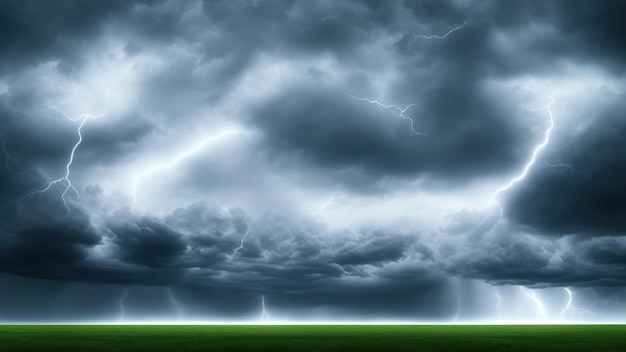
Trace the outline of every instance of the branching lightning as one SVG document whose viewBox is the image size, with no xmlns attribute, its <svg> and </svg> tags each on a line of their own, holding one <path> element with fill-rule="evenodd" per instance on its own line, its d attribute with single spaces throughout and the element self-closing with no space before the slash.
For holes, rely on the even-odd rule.
<svg viewBox="0 0 626 352">
<path fill-rule="evenodd" d="M 177 313 L 178 319 L 182 319 L 183 317 L 184 311 L 182 307 L 177 301 L 172 291 L 171 286 L 168 286 L 167 290 L 169 299 L 172 305 L 176 311 Z"/>
<path fill-rule="evenodd" d="M 68 161 L 65 166 L 66 171 L 63 177 L 50 181 L 46 187 L 40 190 L 29 193 L 26 197 L 36 194 L 42 195 L 49 190 L 55 185 L 59 184 L 64 188 L 61 194 L 61 198 L 66 209 L 69 213 L 70 210 L 65 197 L 70 190 L 71 190 L 75 193 L 77 197 L 81 197 L 79 193 L 72 183 L 70 177 L 72 165 L 74 161 L 76 151 L 82 142 L 83 140 L 82 130 L 89 119 L 94 119 L 102 117 L 106 115 L 108 108 L 108 94 L 105 97 L 105 106 L 102 113 L 96 115 L 85 113 L 73 118 L 56 106 L 50 106 L 49 108 L 59 113 L 71 122 L 79 122 L 77 130 L 78 139 L 71 150 Z"/>
<path fill-rule="evenodd" d="M 563 289 L 566 291 L 567 297 L 567 301 L 566 305 L 562 311 L 561 312 L 560 316 L 561 320 L 565 320 L 565 315 L 569 312 L 581 312 L 584 314 L 588 314 L 592 316 L 596 316 L 593 313 L 588 310 L 580 308 L 574 306 L 573 301 L 573 295 L 572 291 L 568 288 L 564 287 Z"/>
<path fill-rule="evenodd" d="M 414 129 L 414 120 L 410 117 L 405 115 L 407 110 L 418 105 L 418 104 L 414 103 L 408 104 L 405 108 L 401 108 L 395 105 L 387 105 L 380 102 L 376 100 L 371 100 L 367 98 L 360 98 L 350 95 L 354 99 L 361 101 L 365 101 L 371 104 L 373 104 L 383 108 L 387 110 L 396 116 L 409 121 L 411 130 L 414 134 L 422 136 L 426 136 L 427 135 Z"/>
<path fill-rule="evenodd" d="M 526 177 L 530 169 L 534 165 L 539 154 L 549 143 L 551 133 L 555 126 L 554 119 L 551 107 L 554 103 L 554 97 L 557 93 L 550 94 L 550 101 L 546 106 L 535 109 L 528 109 L 531 110 L 546 110 L 548 115 L 549 125 L 544 133 L 544 137 L 541 143 L 535 147 L 529 159 L 520 173 L 509 181 L 507 184 L 497 189 L 492 195 L 490 199 L 491 203 L 498 207 L 500 214 L 503 215 L 503 210 L 501 205 L 497 199 L 499 194 L 508 190 Z"/>
<path fill-rule="evenodd" d="M 420 105 L 416 103 L 409 104 L 402 108 L 394 104 L 389 105 L 379 102 L 381 101 L 365 98 L 360 98 L 350 95 L 354 99 L 367 102 L 376 105 L 385 109 L 392 113 L 394 115 L 410 122 L 410 129 L 414 134 L 422 136 L 426 136 L 426 134 L 422 132 L 417 131 L 414 126 L 414 119 L 404 114 L 411 108 Z M 465 27 L 468 22 L 465 21 L 460 25 L 451 29 L 443 35 L 413 35 L 413 39 L 425 39 L 429 40 L 433 39 L 442 40 L 446 38 L 455 32 Z"/>
<path fill-rule="evenodd" d="M 132 191 L 133 205 L 138 201 L 137 193 L 140 182 L 146 177 L 161 171 L 170 170 L 174 168 L 182 161 L 201 151 L 208 146 L 224 138 L 245 132 L 240 129 L 228 129 L 219 132 L 215 135 L 210 136 L 203 139 L 194 145 L 187 148 L 180 153 L 170 158 L 167 162 L 158 164 L 148 168 L 134 177 L 132 184 Z"/>
<path fill-rule="evenodd" d="M 271 319 L 266 309 L 264 295 L 261 295 L 261 302 L 262 310 L 260 320 L 263 321 L 270 321 Z"/>
</svg>

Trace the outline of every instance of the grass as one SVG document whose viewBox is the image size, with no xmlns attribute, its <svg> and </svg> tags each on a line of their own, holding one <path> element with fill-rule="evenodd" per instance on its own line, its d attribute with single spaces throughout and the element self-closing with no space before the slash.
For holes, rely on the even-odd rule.
<svg viewBox="0 0 626 352">
<path fill-rule="evenodd" d="M 626 351 L 626 325 L 334 325 L 129 325 L 0 325 L 0 352 L 27 351 L 148 351 L 152 352 L 165 351 L 348 351 L 567 351 Z"/>
</svg>

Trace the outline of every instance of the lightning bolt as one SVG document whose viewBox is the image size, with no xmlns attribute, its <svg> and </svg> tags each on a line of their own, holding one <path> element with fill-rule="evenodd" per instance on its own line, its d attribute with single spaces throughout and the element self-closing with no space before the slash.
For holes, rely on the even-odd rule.
<svg viewBox="0 0 626 352">
<path fill-rule="evenodd" d="M 589 174 L 589 172 L 581 171 L 574 168 L 571 164 L 567 164 L 559 161 L 560 162 L 558 162 L 554 164 L 549 163 L 545 163 L 545 167 L 558 168 L 564 168 L 576 173 L 585 174 Z"/>
<path fill-rule="evenodd" d="M 405 114 L 409 108 L 419 105 L 415 103 L 408 104 L 405 108 L 401 108 L 395 105 L 387 105 L 380 102 L 376 100 L 371 100 L 367 98 L 360 98 L 350 95 L 354 99 L 361 101 L 365 101 L 371 104 L 373 104 L 383 108 L 387 110 L 396 116 L 409 121 L 411 130 L 414 134 L 422 136 L 426 136 L 427 135 L 414 129 L 414 120 L 410 117 L 405 115 Z"/>
<path fill-rule="evenodd" d="M 496 307 L 497 311 L 497 316 L 500 317 L 501 315 L 502 298 L 497 289 L 494 286 L 494 293 L 496 297 L 497 301 Z"/>
<path fill-rule="evenodd" d="M 452 34 L 453 33 L 465 27 L 468 21 L 464 21 L 461 25 L 458 26 L 453 28 L 441 36 L 437 35 L 422 35 L 424 34 L 417 35 L 413 35 L 413 39 L 426 39 L 428 40 L 433 39 L 442 40 L 446 38 Z"/>
<path fill-rule="evenodd" d="M 247 236 L 248 236 L 249 232 L 248 230 L 241 238 L 240 241 L 241 242 L 239 246 L 238 247 L 234 249 L 233 254 L 232 252 L 231 257 L 233 256 L 240 250 L 244 247 L 244 241 Z"/>
<path fill-rule="evenodd" d="M 171 286 L 168 286 L 167 289 L 168 295 L 170 302 L 174 308 L 177 312 L 178 320 L 182 319 L 184 312 L 183 308 L 182 307 L 177 301 L 172 291 Z"/>
<path fill-rule="evenodd" d="M 238 134 L 244 133 L 244 131 L 240 129 L 227 129 L 217 133 L 216 135 L 206 137 L 178 154 L 170 158 L 168 162 L 155 165 L 136 175 L 132 183 L 132 191 L 133 205 L 138 201 L 137 193 L 140 182 L 146 177 L 161 171 L 170 170 L 177 166 L 182 161 L 188 158 L 221 139 Z"/>
<path fill-rule="evenodd" d="M 490 199 L 491 204 L 497 206 L 501 215 L 504 213 L 501 205 L 497 199 L 499 194 L 508 190 L 525 178 L 536 161 L 537 157 L 541 151 L 543 149 L 547 146 L 550 140 L 550 136 L 555 124 L 551 107 L 554 103 L 554 97 L 557 93 L 550 94 L 550 101 L 546 106 L 535 109 L 527 109 L 532 111 L 545 110 L 547 111 L 549 125 L 544 133 L 544 137 L 540 144 L 535 147 L 529 159 L 520 173 L 509 181 L 507 184 L 497 189 L 492 195 Z"/>
<path fill-rule="evenodd" d="M 125 302 L 127 298 L 127 288 L 124 288 L 120 299 L 119 306 L 120 313 L 119 320 L 120 322 L 125 320 L 126 316 Z"/>
<path fill-rule="evenodd" d="M 6 148 L 6 144 L 4 136 L 4 134 L 3 132 L 0 136 L 2 146 L 2 150 L 5 156 L 5 161 L 4 165 L 6 169 L 12 172 L 13 171 L 9 165 L 11 160 L 12 160 L 12 156 L 9 153 Z"/>
<path fill-rule="evenodd" d="M 264 295 L 261 295 L 261 302 L 262 310 L 260 320 L 263 321 L 270 321 L 271 319 L 266 309 Z"/>
<path fill-rule="evenodd" d="M 530 300 L 534 303 L 542 317 L 546 319 L 547 315 L 544 305 L 535 292 L 520 285 L 520 289 L 523 294 Z"/>
<path fill-rule="evenodd" d="M 427 136 L 423 132 L 419 132 L 415 129 L 414 124 L 414 119 L 404 114 L 412 107 L 416 107 L 420 104 L 413 103 L 409 104 L 403 108 L 392 104 L 390 105 L 382 103 L 379 101 L 366 98 L 360 98 L 350 95 L 354 99 L 361 101 L 365 101 L 383 108 L 387 110 L 396 116 L 409 121 L 411 130 L 414 134 L 422 136 Z M 443 35 L 413 35 L 413 39 L 425 39 L 429 40 L 433 39 L 442 40 L 446 38 L 455 32 L 465 27 L 467 23 L 465 20 L 461 25 L 455 27 L 450 30 Z"/>
<path fill-rule="evenodd" d="M 566 313 L 571 311 L 574 312 L 582 312 L 590 315 L 596 317 L 593 313 L 588 310 L 580 308 L 575 307 L 573 303 L 573 295 L 572 291 L 568 288 L 562 288 L 566 291 L 567 297 L 567 301 L 566 305 L 562 311 L 561 312 L 560 317 L 563 321 L 566 314 Z"/>
<path fill-rule="evenodd" d="M 75 193 L 77 197 L 81 197 L 79 193 L 72 183 L 70 178 L 71 170 L 74 160 L 76 151 L 82 142 L 83 141 L 82 130 L 89 119 L 94 119 L 102 117 L 106 115 L 108 108 L 108 93 L 105 97 L 105 106 L 102 113 L 96 115 L 85 113 L 73 118 L 56 106 L 50 106 L 49 108 L 58 112 L 67 119 L 72 122 L 79 122 L 77 130 L 78 139 L 71 150 L 68 160 L 65 167 L 66 171 L 64 175 L 60 178 L 50 181 L 46 187 L 40 190 L 32 192 L 26 195 L 26 198 L 36 194 L 42 195 L 49 190 L 55 185 L 59 184 L 64 188 L 61 194 L 61 198 L 64 205 L 68 212 L 70 211 L 67 201 L 65 197 L 70 190 L 71 190 Z"/>
<path fill-rule="evenodd" d="M 461 299 L 461 295 L 460 280 L 457 276 L 455 283 L 456 293 L 456 306 L 457 308 L 455 313 L 454 320 L 455 322 L 458 321 L 462 308 Z"/>
</svg>

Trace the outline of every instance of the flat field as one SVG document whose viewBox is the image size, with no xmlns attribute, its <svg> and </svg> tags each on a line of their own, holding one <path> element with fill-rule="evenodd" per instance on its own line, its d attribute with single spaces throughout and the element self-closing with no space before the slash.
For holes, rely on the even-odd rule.
<svg viewBox="0 0 626 352">
<path fill-rule="evenodd" d="M 0 352 L 27 351 L 151 351 L 349 351 L 569 351 L 626 351 L 626 325 L 0 325 Z"/>
</svg>

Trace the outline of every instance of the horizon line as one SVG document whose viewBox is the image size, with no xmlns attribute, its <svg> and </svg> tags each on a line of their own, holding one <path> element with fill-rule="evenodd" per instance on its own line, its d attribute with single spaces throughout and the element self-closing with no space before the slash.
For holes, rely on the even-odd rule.
<svg viewBox="0 0 626 352">
<path fill-rule="evenodd" d="M 377 322 L 373 321 L 269 321 L 261 322 L 239 321 L 139 321 L 117 322 L 104 321 L 84 322 L 0 322 L 0 325 L 77 325 L 91 325 L 114 326 L 132 325 L 133 326 L 141 325 L 150 326 L 160 325 L 167 326 L 234 326 L 285 326 L 289 325 L 296 326 L 319 325 L 396 325 L 412 325 L 416 326 L 439 325 L 461 326 L 468 325 L 511 325 L 509 326 L 522 325 L 626 325 L 626 321 L 565 321 L 555 320 L 553 321 L 477 321 L 455 322 L 432 322 L 424 321 L 420 322 L 410 321 L 381 321 Z"/>
</svg>

